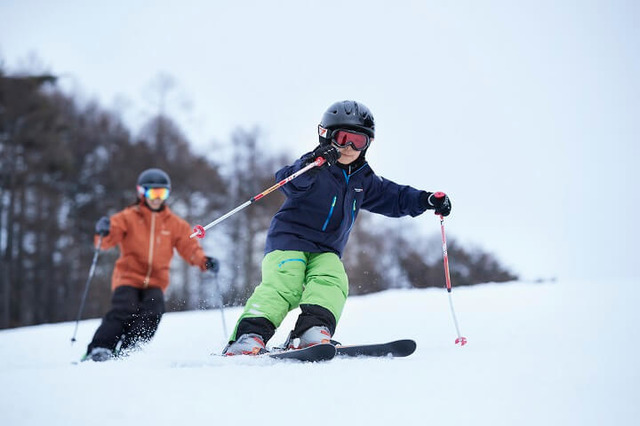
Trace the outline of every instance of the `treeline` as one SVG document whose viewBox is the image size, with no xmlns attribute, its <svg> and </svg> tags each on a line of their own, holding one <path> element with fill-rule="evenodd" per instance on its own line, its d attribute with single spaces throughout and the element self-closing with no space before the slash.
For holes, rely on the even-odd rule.
<svg viewBox="0 0 640 426">
<path fill-rule="evenodd" d="M 55 75 L 8 76 L 0 68 L 0 328 L 73 320 L 76 316 L 93 256 L 93 226 L 99 217 L 115 213 L 136 200 L 135 183 L 139 172 L 150 167 L 161 167 L 170 173 L 174 187 L 168 204 L 191 224 L 205 224 L 244 202 L 274 183 L 274 171 L 294 159 L 273 154 L 261 144 L 259 131 L 237 130 L 227 145 L 232 154 L 224 162 L 194 153 L 188 140 L 169 115 L 158 113 L 134 136 L 116 113 L 103 109 L 97 103 L 82 104 L 57 88 Z M 170 310 L 185 310 L 212 306 L 220 295 L 225 305 L 243 304 L 259 281 L 265 236 L 272 216 L 284 199 L 280 193 L 274 193 L 210 230 L 203 242 L 206 253 L 222 262 L 219 276 L 199 272 L 178 258 L 172 265 L 172 281 L 167 296 Z M 407 223 L 367 226 L 374 219 L 364 211 L 353 231 L 344 259 L 350 277 L 352 294 L 362 294 L 393 288 L 444 286 L 440 246 L 437 241 L 416 237 L 402 228 Z M 452 240 L 449 248 L 452 279 L 457 286 L 490 281 L 509 281 L 517 278 L 487 252 L 465 249 Z M 111 270 L 118 253 L 113 250 L 101 253 L 82 318 L 100 317 L 109 307 Z"/>
</svg>

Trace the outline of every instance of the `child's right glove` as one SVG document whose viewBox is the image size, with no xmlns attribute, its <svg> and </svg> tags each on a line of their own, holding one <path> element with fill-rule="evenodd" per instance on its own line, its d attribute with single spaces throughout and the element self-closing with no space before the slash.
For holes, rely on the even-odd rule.
<svg viewBox="0 0 640 426">
<path fill-rule="evenodd" d="M 433 193 L 425 191 L 421 193 L 420 201 L 423 208 L 428 209 L 434 209 L 436 215 L 447 216 L 450 214 L 452 206 L 451 200 L 449 198 L 445 193 L 441 192 L 437 192 Z"/>
<path fill-rule="evenodd" d="M 316 158 L 321 157 L 326 160 L 326 165 L 329 166 L 335 164 L 341 155 L 339 150 L 334 146 L 330 144 L 326 145 L 320 145 L 314 149 L 312 153 L 312 157 L 310 162 L 315 161 Z"/>
</svg>

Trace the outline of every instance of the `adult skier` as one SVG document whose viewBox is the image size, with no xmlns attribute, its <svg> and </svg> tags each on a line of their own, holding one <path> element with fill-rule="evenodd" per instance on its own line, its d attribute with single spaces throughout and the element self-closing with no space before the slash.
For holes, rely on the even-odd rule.
<svg viewBox="0 0 640 426">
<path fill-rule="evenodd" d="M 218 261 L 206 256 L 198 242 L 188 236 L 190 229 L 189 224 L 170 210 L 165 203 L 171 192 L 171 181 L 169 175 L 161 169 L 152 168 L 143 171 L 137 179 L 137 201 L 113 216 L 100 218 L 95 226 L 97 244 L 99 234 L 102 238 L 101 249 L 106 250 L 118 245 L 120 250 L 120 256 L 116 261 L 112 276 L 112 293 L 111 309 L 107 312 L 88 347 L 83 360 L 104 361 L 116 356 L 138 344 L 148 342 L 154 335 L 165 311 L 164 292 L 169 285 L 169 267 L 175 248 L 185 261 L 204 270 L 209 269 L 218 270 Z"/>
</svg>

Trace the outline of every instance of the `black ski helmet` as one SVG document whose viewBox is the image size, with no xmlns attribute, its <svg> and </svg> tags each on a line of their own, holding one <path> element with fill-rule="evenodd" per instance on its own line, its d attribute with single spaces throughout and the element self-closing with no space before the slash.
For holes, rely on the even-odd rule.
<svg viewBox="0 0 640 426">
<path fill-rule="evenodd" d="M 375 136 L 375 125 L 374 118 L 370 110 L 364 104 L 349 100 L 333 103 L 323 114 L 318 130 L 319 132 L 320 144 L 330 143 L 327 137 L 327 132 L 338 128 L 349 129 L 366 133 L 372 140 Z"/>
<path fill-rule="evenodd" d="M 171 182 L 170 178 L 168 174 L 162 170 L 157 168 L 152 168 L 143 171 L 139 176 L 137 182 L 137 187 L 150 188 L 157 188 L 162 187 L 166 188 L 171 189 Z"/>
</svg>

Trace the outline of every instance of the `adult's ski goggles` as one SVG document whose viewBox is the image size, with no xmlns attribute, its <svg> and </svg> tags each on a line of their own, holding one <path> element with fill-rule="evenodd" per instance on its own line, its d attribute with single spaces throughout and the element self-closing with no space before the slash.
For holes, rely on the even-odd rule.
<svg viewBox="0 0 640 426">
<path fill-rule="evenodd" d="M 138 194 L 144 197 L 149 200 L 158 199 L 164 200 L 168 199 L 170 192 L 169 188 L 164 187 L 146 188 L 142 186 L 137 186 Z"/>
<path fill-rule="evenodd" d="M 351 130 L 343 129 L 339 129 L 329 130 L 319 126 L 319 135 L 330 140 L 335 147 L 343 148 L 350 146 L 357 151 L 363 151 L 369 147 L 371 139 L 367 134 Z"/>
</svg>

